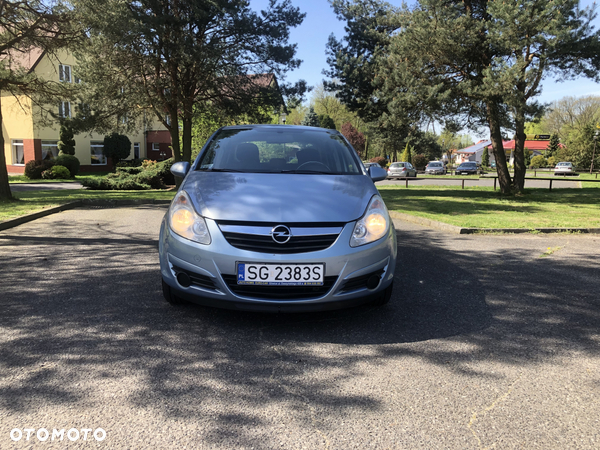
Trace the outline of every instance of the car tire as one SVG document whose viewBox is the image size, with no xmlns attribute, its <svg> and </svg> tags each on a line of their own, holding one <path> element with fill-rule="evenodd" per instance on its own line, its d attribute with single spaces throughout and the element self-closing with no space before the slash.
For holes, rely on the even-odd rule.
<svg viewBox="0 0 600 450">
<path fill-rule="evenodd" d="M 416 179 L 417 175 L 417 172 L 415 172 L 414 176 Z"/>
<path fill-rule="evenodd" d="M 162 287 L 163 295 L 166 301 L 172 305 L 180 305 L 186 303 L 183 299 L 174 295 L 171 289 L 171 288 L 163 279 L 162 282 Z"/>
<path fill-rule="evenodd" d="M 382 306 L 386 304 L 390 301 L 393 289 L 393 280 L 392 283 L 376 298 L 372 301 L 372 305 L 375 306 Z"/>
</svg>

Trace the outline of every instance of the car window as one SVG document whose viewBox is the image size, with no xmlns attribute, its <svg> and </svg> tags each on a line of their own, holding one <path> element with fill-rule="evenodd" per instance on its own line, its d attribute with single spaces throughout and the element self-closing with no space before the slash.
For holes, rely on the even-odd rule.
<svg viewBox="0 0 600 450">
<path fill-rule="evenodd" d="M 252 172 L 265 173 L 309 173 L 344 174 L 362 174 L 361 164 L 354 152 L 345 142 L 341 136 L 333 133 L 308 130 L 287 130 L 279 132 L 273 129 L 255 128 L 241 129 L 223 129 L 212 139 L 207 148 L 202 154 L 196 166 L 196 170 Z"/>
</svg>

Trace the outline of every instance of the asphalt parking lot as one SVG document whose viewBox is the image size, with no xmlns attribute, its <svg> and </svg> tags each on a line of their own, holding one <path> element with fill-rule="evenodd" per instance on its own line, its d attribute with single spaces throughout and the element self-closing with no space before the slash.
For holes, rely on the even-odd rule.
<svg viewBox="0 0 600 450">
<path fill-rule="evenodd" d="M 157 252 L 158 228 L 166 207 L 142 206 L 131 208 L 97 208 L 69 210 L 0 232 L 0 448 L 231 449 L 600 449 L 600 235 L 453 235 L 396 221 L 400 256 L 392 301 L 383 308 L 367 307 L 318 314 L 272 315 L 235 312 L 194 306 L 172 307 L 162 299 Z M 39 441 L 36 433 L 41 429 L 105 429 L 105 439 L 68 439 Z M 11 439 L 16 428 L 24 434 L 18 442 Z M 35 430 L 27 442 L 24 429 Z"/>
</svg>

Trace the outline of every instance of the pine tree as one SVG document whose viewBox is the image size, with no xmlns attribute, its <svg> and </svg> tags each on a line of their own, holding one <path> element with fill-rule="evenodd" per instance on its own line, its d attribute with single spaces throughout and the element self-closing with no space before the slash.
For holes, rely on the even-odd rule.
<svg viewBox="0 0 600 450">
<path fill-rule="evenodd" d="M 482 163 L 481 163 L 483 167 L 489 167 L 490 162 L 489 159 L 489 150 L 487 146 L 485 146 L 483 151 L 482 158 Z"/>
<path fill-rule="evenodd" d="M 320 127 L 320 124 L 319 119 L 312 106 L 311 106 L 308 111 L 300 125 L 316 127 Z"/>
<path fill-rule="evenodd" d="M 524 148 L 524 165 L 527 169 L 531 163 L 531 154 L 532 154 L 530 150 L 526 148 Z"/>
<path fill-rule="evenodd" d="M 545 158 L 548 158 L 556 155 L 559 149 L 559 143 L 560 143 L 558 135 L 555 133 L 551 135 L 551 136 L 548 147 L 547 146 Z"/>
<path fill-rule="evenodd" d="M 409 162 L 409 164 L 412 160 L 412 150 L 411 146 L 407 143 L 403 152 L 401 156 L 401 161 L 404 162 Z"/>
<path fill-rule="evenodd" d="M 69 123 L 66 121 L 61 124 L 59 135 L 59 139 L 57 146 L 60 154 L 75 155 L 75 146 L 74 133 L 72 128 Z"/>
</svg>

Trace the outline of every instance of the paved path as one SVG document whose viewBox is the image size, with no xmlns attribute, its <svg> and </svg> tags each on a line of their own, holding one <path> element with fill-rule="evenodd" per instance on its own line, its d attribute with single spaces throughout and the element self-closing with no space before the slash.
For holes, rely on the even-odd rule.
<svg viewBox="0 0 600 450">
<path fill-rule="evenodd" d="M 444 179 L 436 178 L 433 179 L 420 176 L 413 180 L 409 180 L 409 185 L 457 186 L 461 186 L 462 182 L 460 179 L 454 179 L 449 177 Z M 559 188 L 580 188 L 581 186 L 579 180 L 562 181 L 563 177 L 557 177 L 553 182 L 552 189 Z M 493 179 L 474 178 L 465 181 L 465 187 L 481 186 L 494 187 Z M 525 180 L 525 188 L 536 188 L 549 189 L 549 180 Z M 404 186 L 406 181 L 405 179 L 393 180 L 388 179 L 377 183 L 377 185 L 390 185 L 398 184 Z"/>
<path fill-rule="evenodd" d="M 600 236 L 567 235 L 457 236 L 398 222 L 399 258 L 395 291 L 391 303 L 383 308 L 365 307 L 321 314 L 269 315 L 234 312 L 193 306 L 171 307 L 161 297 L 156 238 L 165 207 L 74 209 L 0 232 L 0 448 L 205 449 L 457 449 L 599 449 L 600 437 L 600 282 Z M 14 428 L 105 429 L 105 441 L 47 441 L 12 442 L 9 434 Z"/>
<path fill-rule="evenodd" d="M 84 187 L 78 182 L 58 182 L 56 183 L 11 183 L 10 188 L 12 192 L 19 192 L 41 190 L 53 190 L 76 189 L 80 189 Z"/>
</svg>

